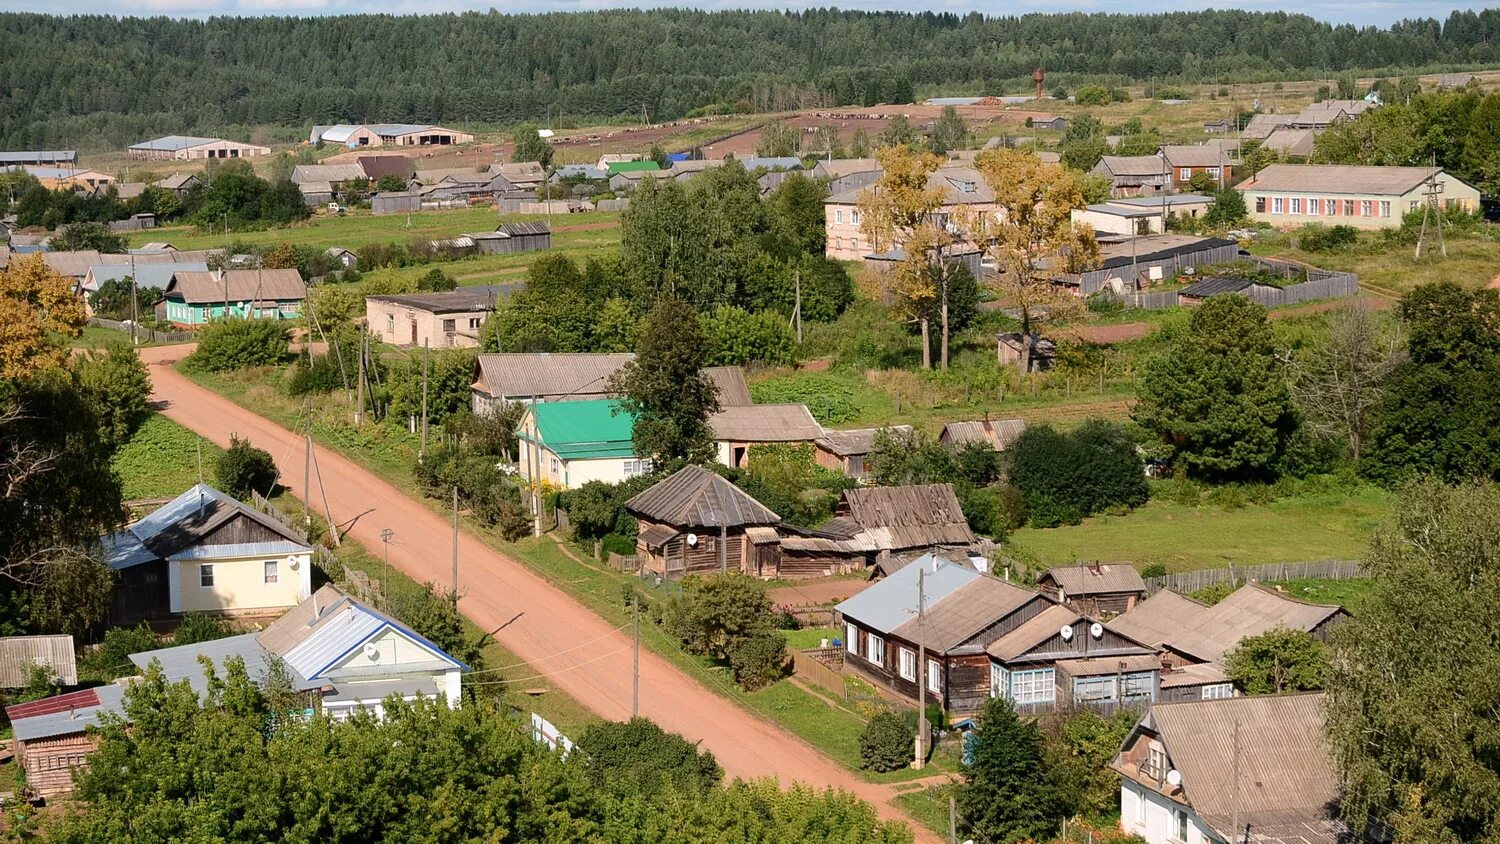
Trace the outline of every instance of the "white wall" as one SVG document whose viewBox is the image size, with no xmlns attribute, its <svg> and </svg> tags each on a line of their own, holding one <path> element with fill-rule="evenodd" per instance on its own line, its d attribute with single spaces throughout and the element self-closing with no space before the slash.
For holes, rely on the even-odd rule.
<svg viewBox="0 0 1500 844">
<path fill-rule="evenodd" d="M 1194 813 L 1169 798 L 1143 787 L 1128 778 L 1121 781 L 1121 828 L 1125 833 L 1139 835 L 1151 844 L 1222 844 L 1222 839 L 1215 837 Z M 1176 838 L 1175 814 L 1180 810 L 1186 811 L 1188 818 L 1188 836 L 1186 841 Z"/>
<path fill-rule="evenodd" d="M 260 609 L 290 608 L 311 596 L 311 565 L 309 552 L 293 555 L 278 555 L 207 560 L 169 560 L 169 608 L 173 613 L 230 611 Z M 201 586 L 200 565 L 214 565 L 214 585 L 210 588 Z M 269 584 L 264 582 L 266 562 L 275 562 L 277 566 L 277 583 Z M 295 569 L 288 561 L 289 556 L 296 558 Z"/>
</svg>

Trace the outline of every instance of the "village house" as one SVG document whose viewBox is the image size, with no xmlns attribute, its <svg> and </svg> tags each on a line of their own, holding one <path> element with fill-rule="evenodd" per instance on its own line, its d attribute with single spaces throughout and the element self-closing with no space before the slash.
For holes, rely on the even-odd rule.
<svg viewBox="0 0 1500 844">
<path fill-rule="evenodd" d="M 381 718 L 385 701 L 394 696 L 408 701 L 439 698 L 455 709 L 462 704 L 462 676 L 470 668 L 401 622 L 349 596 L 333 585 L 325 585 L 260 631 L 198 643 L 130 654 L 131 662 L 142 671 L 157 663 L 169 683 L 186 681 L 200 698 L 207 693 L 206 660 L 222 678 L 229 659 L 241 659 L 252 682 L 265 682 L 274 663 L 280 663 L 309 716 L 319 713 L 340 721 L 363 709 Z M 128 717 L 123 702 L 131 678 L 118 682 L 6 708 L 16 743 L 16 755 L 31 790 L 44 798 L 71 792 L 73 769 L 85 765 L 98 740 L 87 731 L 101 724 L 103 716 Z"/>
<path fill-rule="evenodd" d="M 361 166 L 357 164 L 316 164 L 312 165 L 297 165 L 292 172 L 291 181 L 298 186 L 309 205 L 317 205 L 330 201 L 336 195 L 346 190 L 362 193 L 369 190 L 370 180 Z"/>
<path fill-rule="evenodd" d="M 828 258 L 839 260 L 860 260 L 867 255 L 879 253 L 861 228 L 858 203 L 863 192 L 875 188 L 867 186 L 833 194 L 824 200 L 826 243 L 825 253 Z M 948 167 L 936 170 L 929 176 L 928 187 L 941 190 L 944 195 L 943 203 L 937 213 L 947 220 L 957 223 L 967 214 L 993 214 L 998 212 L 994 194 L 978 171 L 965 167 Z M 893 244 L 881 244 L 888 249 Z"/>
<path fill-rule="evenodd" d="M 611 165 L 630 162 L 638 162 L 643 160 L 644 156 L 640 154 L 626 153 L 605 153 L 600 155 L 595 165 L 597 169 L 609 173 L 611 170 Z"/>
<path fill-rule="evenodd" d="M 1191 662 L 1218 662 L 1245 638 L 1257 636 L 1278 628 L 1304 631 L 1325 642 L 1333 627 L 1349 615 L 1341 606 L 1302 601 L 1260 584 L 1248 583 L 1212 606 L 1205 606 L 1165 590 L 1141 602 L 1132 610 L 1113 619 L 1109 625 L 1121 633 L 1152 644 L 1160 644 Z"/>
<path fill-rule="evenodd" d="M 1004 452 L 1026 430 L 1026 421 L 1019 419 L 992 420 L 987 418 L 981 420 L 945 422 L 937 441 L 946 448 L 953 450 L 972 444 L 983 444 L 998 452 Z"/>
<path fill-rule="evenodd" d="M 358 262 L 358 254 L 349 248 L 336 246 L 325 249 L 325 254 L 337 264 L 340 268 L 345 269 L 357 268 Z"/>
<path fill-rule="evenodd" d="M 709 425 L 713 432 L 717 458 L 722 464 L 735 468 L 747 468 L 751 448 L 759 445 L 810 443 L 822 436 L 823 430 L 804 404 L 749 404 L 724 406 L 708 418 Z"/>
<path fill-rule="evenodd" d="M 68 634 L 32 635 L 0 637 L 0 689 L 11 690 L 24 689 L 29 683 L 33 669 L 43 669 L 59 686 L 70 687 L 78 685 L 74 639 Z"/>
<path fill-rule="evenodd" d="M 357 156 L 355 162 L 372 183 L 387 175 L 396 175 L 404 181 L 409 181 L 415 173 L 413 159 L 403 154 L 374 154 Z"/>
<path fill-rule="evenodd" d="M 1161 702 L 1151 708 L 1129 734 L 1110 767 L 1122 775 L 1120 830 L 1152 844 L 1196 844 L 1200 842 L 1297 842 L 1301 844 L 1333 844 L 1352 840 L 1336 817 L 1341 788 L 1325 739 L 1323 693 L 1245 697 L 1191 702 Z"/>
<path fill-rule="evenodd" d="M 894 435 L 910 434 L 914 429 L 908 425 L 898 425 L 881 428 L 871 428 L 838 430 L 824 429 L 819 437 L 813 441 L 815 452 L 814 456 L 817 463 L 825 468 L 837 470 L 856 480 L 866 480 L 869 476 L 867 459 L 881 430 Z"/>
<path fill-rule="evenodd" d="M 201 482 L 128 527 L 102 538 L 103 560 L 118 576 L 110 613 L 112 623 L 119 624 L 196 612 L 241 615 L 278 614 L 311 595 L 311 549 L 305 538 L 276 520 Z"/>
<path fill-rule="evenodd" d="M 61 167 L 38 165 L 22 165 L 22 166 L 6 168 L 12 171 L 21 170 L 34 178 L 45 188 L 52 190 L 73 190 L 90 193 L 116 182 L 116 177 L 93 169 L 70 166 Z"/>
<path fill-rule="evenodd" d="M 488 353 L 477 356 L 474 382 L 471 387 L 473 412 L 485 413 L 509 403 L 598 399 L 608 395 L 607 381 L 618 369 L 634 358 L 634 353 Z M 736 366 L 707 367 L 702 371 L 715 385 L 721 407 L 726 407 L 752 404 L 743 370 Z"/>
<path fill-rule="evenodd" d="M 1115 156 L 1105 155 L 1097 162 L 1090 172 L 1108 177 L 1111 183 L 1111 195 L 1117 197 L 1131 197 L 1157 194 L 1166 191 L 1171 179 L 1165 162 L 1159 155 L 1133 156 Z"/>
<path fill-rule="evenodd" d="M 132 280 L 137 290 L 165 290 L 174 275 L 180 272 L 208 272 L 208 265 L 203 262 L 175 262 L 171 263 L 143 263 L 133 266 L 126 264 L 91 265 L 79 286 L 85 297 L 85 303 L 91 315 L 93 310 L 92 298 L 103 284 L 112 281 Z M 143 310 L 139 317 L 151 316 L 154 314 Z"/>
<path fill-rule="evenodd" d="M 1028 341 L 1030 346 L 1027 367 L 1028 371 L 1035 372 L 1050 370 L 1056 361 L 1057 353 L 1057 343 L 1034 332 L 1025 340 L 1020 332 L 1002 332 L 997 335 L 997 361 L 1001 367 L 1020 366 Z"/>
<path fill-rule="evenodd" d="M 1235 187 L 1243 193 L 1252 220 L 1282 227 L 1299 226 L 1306 223 L 1352 226 L 1363 229 L 1399 228 L 1404 215 L 1426 203 L 1473 212 L 1479 209 L 1480 191 L 1438 168 L 1344 165 L 1272 164 Z"/>
<path fill-rule="evenodd" d="M 548 179 L 545 169 L 539 162 L 516 162 L 502 161 L 491 165 L 489 172 L 503 179 L 509 186 L 509 191 L 534 193 Z"/>
<path fill-rule="evenodd" d="M 334 144 L 351 148 L 383 146 L 441 146 L 472 143 L 475 139 L 472 134 L 427 124 L 375 124 L 319 126 L 314 126 L 308 139 L 311 145 Z"/>
<path fill-rule="evenodd" d="M 1220 189 L 1233 182 L 1233 171 L 1241 162 L 1234 157 L 1233 149 L 1226 149 L 1224 145 L 1215 143 L 1192 145 L 1163 145 L 1159 153 L 1165 163 L 1169 179 L 1169 188 L 1174 191 L 1184 191 L 1193 177 L 1200 174 L 1209 176 Z"/>
<path fill-rule="evenodd" d="M 157 305 L 157 318 L 181 327 L 199 327 L 215 320 L 230 317 L 265 319 L 294 319 L 301 316 L 307 293 L 307 286 L 296 269 L 256 269 L 174 273 L 163 292 L 162 299 Z"/>
<path fill-rule="evenodd" d="M 1313 154 L 1317 132 L 1311 129 L 1296 129 L 1288 127 L 1281 127 L 1272 131 L 1261 143 L 1262 148 L 1276 153 L 1283 158 L 1299 158 L 1304 159 Z"/>
<path fill-rule="evenodd" d="M 240 158 L 269 155 L 271 151 L 269 147 L 215 138 L 171 135 L 132 145 L 127 150 L 129 157 L 134 160 L 198 160 Z"/>
<path fill-rule="evenodd" d="M 174 173 L 153 183 L 154 187 L 170 192 L 180 200 L 186 197 L 189 192 L 202 184 L 197 175 L 189 173 Z"/>
<path fill-rule="evenodd" d="M 465 348 L 478 346 L 480 328 L 501 298 L 509 294 L 516 285 L 490 285 L 460 288 L 449 292 L 366 296 L 366 326 L 383 342 L 403 347 Z"/>
<path fill-rule="evenodd" d="M 651 472 L 652 461 L 637 454 L 632 440 L 634 417 L 617 401 L 610 398 L 577 401 L 557 401 L 528 404 L 517 429 L 519 474 L 528 485 L 536 481 L 551 489 L 573 489 L 594 480 L 612 484 Z"/>
<path fill-rule="evenodd" d="M 863 158 L 835 159 L 818 161 L 811 171 L 811 178 L 828 181 L 830 196 L 863 188 L 878 181 L 884 172 L 877 159 L 871 157 Z"/>
<path fill-rule="evenodd" d="M 981 546 L 970 527 L 951 484 L 923 484 L 888 487 L 871 487 L 845 490 L 837 507 L 835 518 L 824 524 L 821 530 L 844 539 L 861 543 L 873 555 L 876 575 L 889 575 L 917 556 L 936 549 L 966 553 Z"/>
<path fill-rule="evenodd" d="M 1282 114 L 1256 113 L 1247 121 L 1240 134 L 1243 140 L 1265 140 L 1275 129 L 1288 126 L 1297 116 L 1293 114 Z"/>
<path fill-rule="evenodd" d="M 51 270 L 81 282 L 86 279 L 91 268 L 117 266 L 138 268 L 149 264 L 169 264 L 174 263 L 207 264 L 210 260 L 222 255 L 222 250 L 172 250 L 158 249 L 148 250 L 143 248 L 124 253 L 102 253 L 97 250 L 41 251 L 35 249 L 17 250 L 17 254 L 39 254 Z M 23 236 L 12 237 L 12 249 L 16 250 L 15 240 Z"/>
<path fill-rule="evenodd" d="M 599 181 L 607 179 L 609 175 L 607 169 L 589 164 L 564 164 L 556 167 L 549 178 L 549 184 L 559 184 L 566 179 L 579 178 L 591 181 Z"/>
<path fill-rule="evenodd" d="M 1157 700 L 1160 665 L 1155 647 L 1110 629 L 1096 619 L 1065 605 L 1053 604 L 989 644 L 991 696 L 1011 698 L 1018 712 L 1031 713 L 1086 707 L 1112 712 L 1121 707 L 1148 707 Z"/>
<path fill-rule="evenodd" d="M 663 577 L 674 578 L 696 573 L 736 571 L 759 577 L 777 576 L 779 567 L 777 526 L 782 518 L 723 477 L 701 466 L 689 465 L 626 501 L 626 511 L 639 521 L 637 551 L 643 571 Z"/>
<path fill-rule="evenodd" d="M 1096 617 L 1117 615 L 1133 609 L 1138 601 L 1144 601 L 1146 594 L 1145 583 L 1134 566 L 1127 563 L 1104 564 L 1094 563 L 1052 568 L 1038 576 L 1037 587 L 1058 601 L 1084 614 Z"/>
<path fill-rule="evenodd" d="M 937 701 L 950 713 L 967 714 L 980 710 L 991 695 L 991 669 L 986 647 L 1055 605 L 1048 597 L 928 553 L 834 607 L 844 626 L 845 668 L 913 707 L 919 698 L 919 676 L 926 685 L 926 699 Z M 921 665 L 919 654 L 925 648 L 927 662 Z"/>
<path fill-rule="evenodd" d="M 1341 121 L 1352 120 L 1371 108 L 1376 107 L 1378 103 L 1368 99 L 1358 100 L 1331 100 L 1310 104 L 1284 124 L 1290 128 L 1311 129 L 1321 131 Z"/>
</svg>

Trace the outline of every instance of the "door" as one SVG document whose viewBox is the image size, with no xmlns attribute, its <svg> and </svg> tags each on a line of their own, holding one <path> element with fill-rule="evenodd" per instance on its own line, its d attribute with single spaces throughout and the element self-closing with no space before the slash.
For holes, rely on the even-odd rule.
<svg viewBox="0 0 1500 844">
<path fill-rule="evenodd" d="M 417 321 L 414 319 L 410 321 L 410 343 L 413 345 L 417 345 L 418 341 L 418 328 Z"/>
</svg>

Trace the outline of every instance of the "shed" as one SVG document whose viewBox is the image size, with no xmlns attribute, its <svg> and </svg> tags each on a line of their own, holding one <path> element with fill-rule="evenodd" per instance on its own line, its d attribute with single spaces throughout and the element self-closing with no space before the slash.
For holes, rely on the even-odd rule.
<svg viewBox="0 0 1500 844">
<path fill-rule="evenodd" d="M 873 548 L 884 556 L 892 552 L 950 547 L 969 548 L 977 542 L 964 514 L 951 484 L 925 484 L 903 486 L 851 489 L 844 492 L 836 511 L 836 515 L 848 517 L 861 532 L 867 534 Z"/>
<path fill-rule="evenodd" d="M 1137 602 L 1144 599 L 1146 591 L 1145 583 L 1134 566 L 1127 563 L 1104 564 L 1096 563 L 1053 568 L 1041 574 L 1037 580 L 1038 588 L 1083 613 L 1093 616 L 1104 614 L 1114 615 L 1132 610 Z"/>
<path fill-rule="evenodd" d="M 1029 338 L 1030 346 L 1029 371 L 1033 372 L 1049 370 L 1055 363 L 1057 352 L 1056 342 L 1034 333 Z M 1000 366 L 1014 366 L 1020 364 L 1025 344 L 1019 332 L 1004 332 L 997 335 L 997 359 Z"/>
<path fill-rule="evenodd" d="M 811 443 L 822 435 L 823 431 L 804 404 L 751 404 L 724 406 L 709 417 L 709 425 L 713 431 L 719 461 L 734 468 L 745 468 L 750 448 L 755 445 L 782 443 Z"/>
<path fill-rule="evenodd" d="M 1272 294 L 1279 289 L 1272 285 L 1252 280 L 1224 277 L 1207 277 L 1177 292 L 1180 302 L 1184 305 L 1195 305 L 1212 296 L 1240 294 L 1251 298 L 1256 294 L 1267 295 Z"/>
<path fill-rule="evenodd" d="M 700 466 L 689 465 L 631 498 L 625 505 L 628 512 L 639 520 L 637 548 L 644 570 L 669 578 L 700 572 L 736 570 L 759 577 L 774 577 L 779 571 L 779 554 L 773 529 L 768 541 L 756 542 L 747 532 L 754 527 L 775 528 L 781 517 L 721 476 Z"/>
<path fill-rule="evenodd" d="M 971 443 L 982 443 L 988 445 L 998 452 L 1004 452 L 1026 429 L 1026 422 L 1020 419 L 992 420 L 986 418 L 981 420 L 948 422 L 944 426 L 939 436 L 939 443 L 952 450 Z"/>
<path fill-rule="evenodd" d="M 877 437 L 882 430 L 895 434 L 910 434 L 913 429 L 908 425 L 898 425 L 884 428 L 871 428 L 838 430 L 824 429 L 821 436 L 814 440 L 816 462 L 826 468 L 838 469 L 850 477 L 861 480 L 868 477 L 867 457 L 873 448 Z"/>
</svg>

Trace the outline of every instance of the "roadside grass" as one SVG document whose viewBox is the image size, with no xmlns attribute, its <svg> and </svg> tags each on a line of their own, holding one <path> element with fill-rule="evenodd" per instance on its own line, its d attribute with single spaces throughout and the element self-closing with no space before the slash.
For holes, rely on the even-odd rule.
<svg viewBox="0 0 1500 844">
<path fill-rule="evenodd" d="M 956 791 L 950 784 L 924 787 L 894 796 L 892 803 L 925 828 L 945 838 L 949 830 L 948 797 Z M 964 835 L 960 834 L 961 841 Z"/>
<path fill-rule="evenodd" d="M 114 344 L 130 345 L 130 335 L 126 332 L 119 331 L 94 325 L 85 325 L 80 336 L 73 338 L 68 338 L 68 346 L 77 349 L 105 349 Z M 155 344 L 142 341 L 139 345 L 143 347 Z"/>
<path fill-rule="evenodd" d="M 501 222 L 547 219 L 546 215 L 501 214 L 493 208 L 463 208 L 457 209 L 412 212 L 409 226 L 406 214 L 373 215 L 367 210 L 354 210 L 344 217 L 320 215 L 292 225 L 261 230 L 230 232 L 227 239 L 223 231 L 210 231 L 187 225 L 159 227 L 130 235 L 130 246 L 135 247 L 150 241 L 168 241 L 180 250 L 222 248 L 227 240 L 258 244 L 279 244 L 358 247 L 371 242 L 406 242 L 413 239 L 435 239 L 451 237 L 464 233 L 492 230 Z M 551 219 L 555 228 L 593 223 L 618 224 L 619 212 L 584 212 L 575 214 L 553 215 Z M 553 242 L 568 234 L 603 234 L 609 229 L 592 232 L 556 232 Z"/>
<path fill-rule="evenodd" d="M 1262 505 L 1250 504 L 1233 509 L 1210 505 L 1188 506 L 1156 498 L 1127 515 L 1101 515 L 1084 520 L 1080 525 L 1046 529 L 1022 528 L 1011 534 L 1008 544 L 1017 556 L 1046 566 L 1070 564 L 1079 561 L 1130 561 L 1139 566 L 1160 562 L 1172 572 L 1246 564 L 1361 558 L 1366 552 L 1371 533 L 1388 515 L 1394 496 L 1378 487 L 1363 485 L 1354 490 L 1297 495 Z"/>
</svg>

